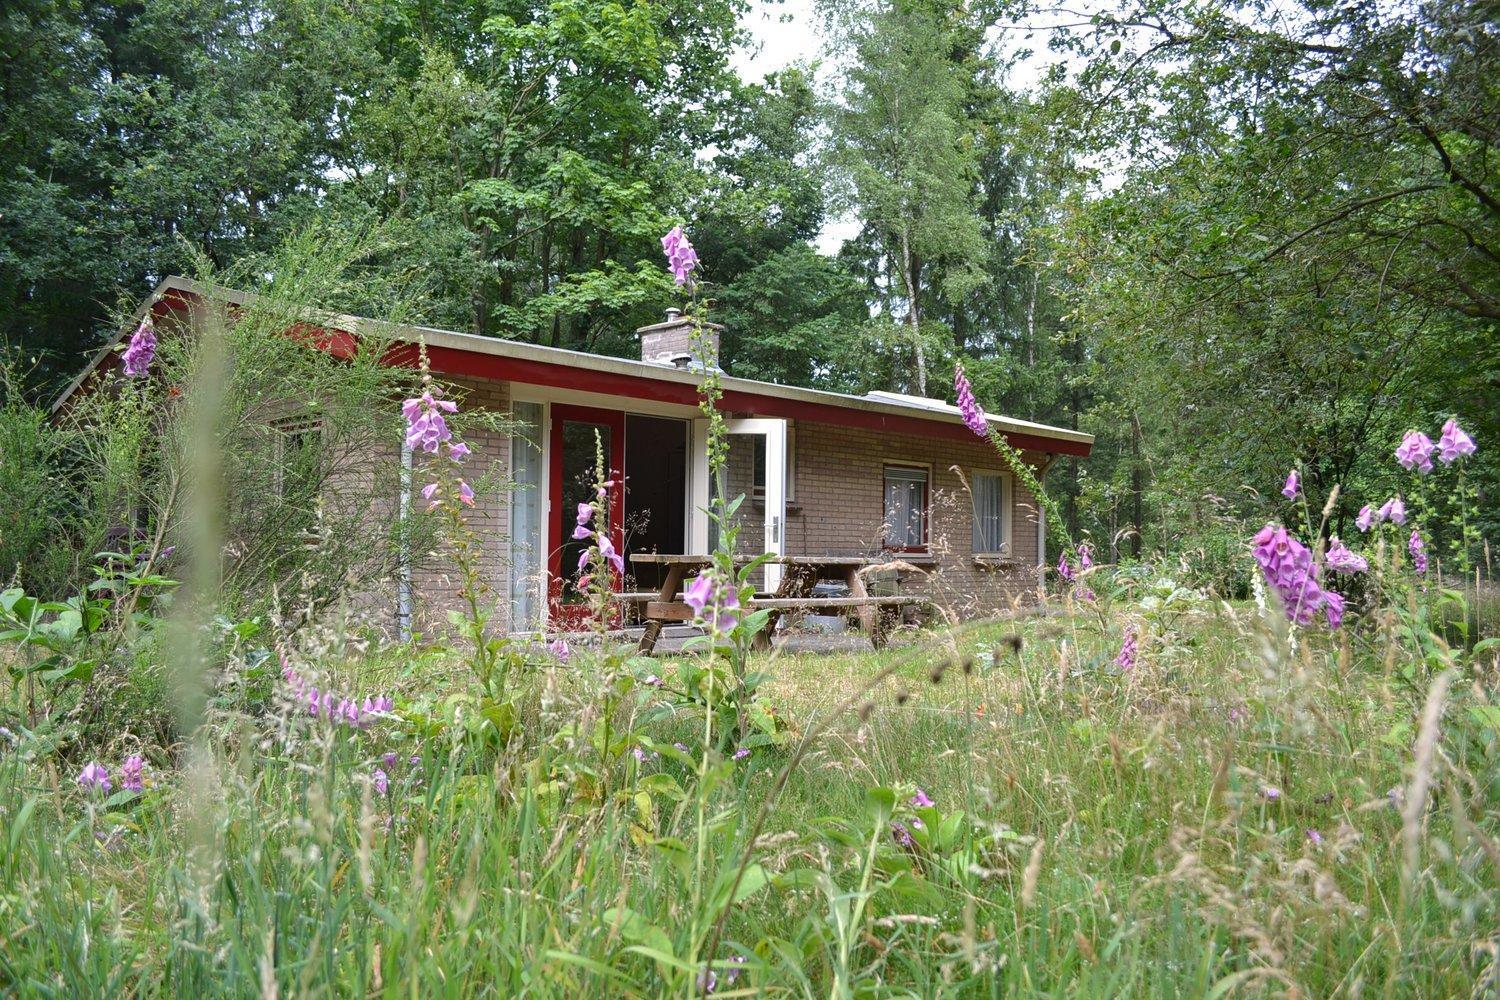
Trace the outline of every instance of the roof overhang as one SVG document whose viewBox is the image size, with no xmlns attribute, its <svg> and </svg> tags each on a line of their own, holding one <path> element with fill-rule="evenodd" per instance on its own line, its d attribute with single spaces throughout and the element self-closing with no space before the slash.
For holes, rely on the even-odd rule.
<svg viewBox="0 0 1500 1000">
<path fill-rule="evenodd" d="M 391 363 L 416 365 L 416 344 L 425 343 L 433 370 L 446 374 L 495 379 L 696 406 L 702 374 L 671 365 L 604 356 L 428 327 L 397 324 L 329 312 L 308 319 L 310 323 L 353 336 L 368 333 L 398 342 L 390 355 Z M 973 438 L 956 410 L 943 404 L 909 402 L 893 397 L 857 396 L 724 376 L 721 407 L 728 411 L 865 428 L 892 433 L 928 434 L 961 441 Z M 156 316 L 188 309 L 195 302 L 209 297 L 235 306 L 252 302 L 255 295 L 174 276 L 163 281 L 53 404 L 54 413 L 103 365 L 117 357 L 117 346 L 148 312 Z M 1016 449 L 1087 457 L 1092 448 L 1092 434 L 992 414 L 988 420 Z"/>
</svg>

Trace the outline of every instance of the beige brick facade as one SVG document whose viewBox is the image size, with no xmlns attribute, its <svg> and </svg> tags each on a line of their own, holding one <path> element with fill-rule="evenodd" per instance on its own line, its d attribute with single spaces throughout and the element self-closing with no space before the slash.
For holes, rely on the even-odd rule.
<svg viewBox="0 0 1500 1000">
<path fill-rule="evenodd" d="M 784 550 L 789 554 L 850 555 L 884 558 L 884 467 L 889 463 L 917 464 L 929 469 L 929 554 L 904 556 L 922 570 L 909 577 L 903 592 L 927 592 L 943 608 L 962 618 L 992 614 L 1035 596 L 1038 576 L 1038 512 L 1032 495 L 1012 480 L 1009 552 L 1002 558 L 977 558 L 973 552 L 972 505 L 960 471 L 999 470 L 1002 461 L 982 442 L 893 434 L 821 423 L 795 423 L 793 500 L 788 503 Z M 479 501 L 466 519 L 479 541 L 479 567 L 499 623 L 507 622 L 509 609 L 509 502 L 504 486 L 509 477 L 510 445 L 508 434 L 472 429 L 464 435 L 473 453 L 466 470 L 479 490 Z M 427 632 L 445 629 L 448 609 L 458 608 L 460 583 L 450 557 L 430 547 L 415 554 L 410 571 L 413 627 Z M 741 548 L 751 552 L 760 546 L 763 503 L 749 496 L 754 455 L 749 438 L 737 438 L 731 451 L 728 476 L 731 494 L 743 493 Z M 463 409 L 507 413 L 511 396 L 509 383 L 466 378 L 453 382 Z M 422 512 L 423 455 L 418 455 L 412 479 L 414 513 Z M 389 594 L 393 623 L 397 594 Z"/>
</svg>

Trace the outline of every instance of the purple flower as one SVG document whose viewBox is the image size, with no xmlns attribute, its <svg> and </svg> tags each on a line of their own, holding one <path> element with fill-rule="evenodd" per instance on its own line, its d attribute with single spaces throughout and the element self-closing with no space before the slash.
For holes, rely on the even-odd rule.
<svg viewBox="0 0 1500 1000">
<path fill-rule="evenodd" d="M 1079 572 L 1081 573 L 1088 570 L 1093 566 L 1092 553 L 1092 546 L 1086 542 L 1082 542 L 1076 548 L 1076 552 L 1078 560 Z"/>
<path fill-rule="evenodd" d="M 1314 565 L 1311 551 L 1282 527 L 1268 523 L 1254 538 L 1253 554 L 1267 581 L 1277 593 L 1290 620 L 1299 625 L 1309 625 L 1315 613 L 1324 607 L 1328 597 L 1317 582 L 1318 568 Z"/>
<path fill-rule="evenodd" d="M 1343 596 L 1334 591 L 1329 590 L 1324 592 L 1324 600 L 1323 609 L 1328 626 L 1332 629 L 1340 628 L 1345 607 L 1345 602 Z"/>
<path fill-rule="evenodd" d="M 81 771 L 76 780 L 79 785 L 87 791 L 105 793 L 109 792 L 112 786 L 108 771 L 97 762 L 91 761 Z"/>
<path fill-rule="evenodd" d="M 1306 830 L 1306 837 L 1313 845 L 1321 845 L 1324 838 L 1318 830 L 1310 828 Z"/>
<path fill-rule="evenodd" d="M 399 761 L 399 755 L 393 751 L 389 751 L 382 755 L 382 760 L 383 767 L 394 770 Z"/>
<path fill-rule="evenodd" d="M 746 956 L 740 955 L 730 957 L 727 961 L 730 967 L 726 971 L 726 985 L 732 985 L 737 980 L 741 973 L 743 965 L 747 962 Z"/>
<path fill-rule="evenodd" d="M 662 678 L 654 674 L 650 674 L 644 679 L 642 683 L 648 686 L 655 687 L 660 687 L 664 684 Z"/>
<path fill-rule="evenodd" d="M 969 381 L 961 365 L 956 365 L 954 379 L 958 405 L 964 424 L 977 435 L 986 439 L 989 435 L 989 428 L 984 411 L 975 398 Z"/>
<path fill-rule="evenodd" d="M 419 397 L 405 400 L 402 409 L 403 415 L 407 421 L 406 445 L 414 450 L 421 450 L 436 454 L 441 444 L 451 440 L 452 435 L 442 414 L 456 411 L 457 403 L 437 398 L 439 390 L 433 389 Z"/>
<path fill-rule="evenodd" d="M 684 602 L 694 610 L 694 620 L 702 624 L 711 624 L 715 630 L 722 633 L 732 631 L 738 622 L 739 600 L 736 588 L 721 581 L 711 569 L 699 574 L 684 592 Z"/>
<path fill-rule="evenodd" d="M 1404 525 L 1407 517 L 1404 503 L 1398 495 L 1389 499 L 1383 504 L 1378 513 L 1378 521 L 1387 521 L 1399 525 Z"/>
<path fill-rule="evenodd" d="M 149 319 L 142 321 L 132 335 L 122 358 L 124 371 L 127 376 L 137 377 L 146 375 L 153 360 L 157 344 Z"/>
<path fill-rule="evenodd" d="M 1137 652 L 1137 640 L 1135 631 L 1133 629 L 1125 634 L 1120 651 L 1114 661 L 1114 665 L 1122 671 L 1132 670 L 1135 665 Z"/>
<path fill-rule="evenodd" d="M 684 753 L 689 752 L 689 748 L 686 744 L 679 742 L 674 742 L 674 748 Z"/>
<path fill-rule="evenodd" d="M 594 509 L 592 505 L 588 503 L 578 503 L 577 508 L 576 522 L 578 526 L 586 526 L 592 518 L 594 513 Z"/>
<path fill-rule="evenodd" d="M 736 750 L 732 755 L 732 759 L 738 761 L 750 756 L 751 750 L 748 748 L 743 747 Z"/>
<path fill-rule="evenodd" d="M 668 265 L 676 283 L 681 287 L 687 283 L 690 273 L 698 264 L 698 256 L 680 226 L 674 226 L 661 240 L 661 244 L 668 261 Z"/>
<path fill-rule="evenodd" d="M 1445 464 L 1450 464 L 1462 456 L 1474 454 L 1477 449 L 1473 439 L 1458 426 L 1456 419 L 1450 418 L 1443 427 L 1438 446 L 1440 451 L 1439 458 Z"/>
<path fill-rule="evenodd" d="M 122 764 L 120 769 L 121 785 L 123 789 L 134 792 L 141 792 L 144 787 L 143 773 L 144 769 L 144 759 L 139 755 L 131 755 Z"/>
<path fill-rule="evenodd" d="M 935 807 L 934 801 L 927 795 L 923 789 L 918 788 L 915 795 L 911 797 L 910 802 L 913 807 L 926 808 Z"/>
<path fill-rule="evenodd" d="M 1423 541 L 1418 531 L 1414 528 L 1409 538 L 1408 549 L 1411 556 L 1415 572 L 1419 574 L 1425 574 L 1428 568 L 1428 559 Z"/>
<path fill-rule="evenodd" d="M 632 754 L 637 761 L 644 764 L 658 758 L 659 754 L 654 751 L 648 751 L 639 746 L 632 747 Z"/>
<path fill-rule="evenodd" d="M 1260 794 L 1269 801 L 1274 802 L 1279 800 L 1282 794 L 1280 789 L 1275 786 L 1267 786 L 1260 788 Z"/>
<path fill-rule="evenodd" d="M 1368 532 L 1374 523 L 1377 523 L 1375 512 L 1370 505 L 1366 504 L 1360 510 L 1355 523 L 1361 532 Z"/>
<path fill-rule="evenodd" d="M 1300 483 L 1297 471 L 1294 467 L 1288 474 L 1281 492 L 1287 499 L 1295 499 L 1300 491 Z"/>
<path fill-rule="evenodd" d="M 383 796 L 387 794 L 389 790 L 389 780 L 386 772 L 380 768 L 376 768 L 373 772 L 372 777 L 375 790 L 378 794 Z"/>
<path fill-rule="evenodd" d="M 1331 571 L 1342 573 L 1354 573 L 1365 572 L 1369 569 L 1367 560 L 1346 547 L 1336 536 L 1332 541 L 1325 555 L 1325 563 Z"/>
<path fill-rule="evenodd" d="M 1429 473 L 1433 470 L 1432 457 L 1434 446 L 1431 440 L 1424 434 L 1418 431 L 1412 430 L 1405 434 L 1395 454 L 1398 463 L 1408 470 L 1416 470 L 1423 474 Z"/>
<path fill-rule="evenodd" d="M 471 507 L 475 505 L 475 495 L 473 490 L 467 482 L 461 480 L 459 483 L 459 499 L 461 503 Z"/>
<path fill-rule="evenodd" d="M 461 461 L 471 453 L 469 448 L 464 442 L 454 442 L 450 441 L 448 444 L 448 451 L 450 459 L 454 461 Z"/>
<path fill-rule="evenodd" d="M 1057 569 L 1059 576 L 1065 581 L 1072 581 L 1074 578 L 1074 573 L 1067 559 L 1066 553 L 1060 553 Z"/>
<path fill-rule="evenodd" d="M 909 830 L 904 824 L 899 821 L 892 821 L 891 825 L 893 837 L 900 846 L 909 847 L 913 845 L 913 840 Z"/>
<path fill-rule="evenodd" d="M 699 973 L 696 982 L 698 988 L 706 993 L 715 993 L 717 986 L 717 974 L 710 968 L 705 967 L 703 971 Z"/>
<path fill-rule="evenodd" d="M 615 549 L 610 539 L 605 535 L 601 534 L 598 538 L 598 546 L 601 557 L 612 566 L 617 573 L 622 575 L 626 572 L 623 558 Z"/>
<path fill-rule="evenodd" d="M 556 638 L 546 646 L 548 651 L 560 663 L 566 663 L 570 659 L 571 651 L 567 642 L 561 638 Z"/>
</svg>

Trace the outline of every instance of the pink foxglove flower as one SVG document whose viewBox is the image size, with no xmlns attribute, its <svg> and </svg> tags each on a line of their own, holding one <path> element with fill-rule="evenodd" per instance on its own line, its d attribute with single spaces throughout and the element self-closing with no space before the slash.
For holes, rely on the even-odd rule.
<svg viewBox="0 0 1500 1000">
<path fill-rule="evenodd" d="M 122 356 L 123 367 L 126 376 L 137 377 L 146 375 L 154 358 L 157 342 L 149 320 L 143 320 L 132 335 Z"/>
<path fill-rule="evenodd" d="M 450 458 L 455 461 L 461 461 L 471 453 L 469 448 L 464 442 L 454 442 L 450 441 L 448 444 L 448 453 Z"/>
<path fill-rule="evenodd" d="M 389 780 L 386 771 L 380 768 L 373 769 L 372 777 L 373 785 L 376 793 L 382 796 L 387 795 L 389 790 Z"/>
<path fill-rule="evenodd" d="M 1392 497 L 1383 504 L 1379 511 L 1378 521 L 1387 521 L 1399 525 L 1404 525 L 1407 517 L 1404 503 L 1400 497 Z"/>
<path fill-rule="evenodd" d="M 935 806 L 935 802 L 919 787 L 909 801 L 913 807 L 924 808 L 930 808 Z"/>
<path fill-rule="evenodd" d="M 674 226 L 661 240 L 661 244 L 668 261 L 668 265 L 676 283 L 681 287 L 688 282 L 690 274 L 696 267 L 699 261 L 695 250 L 680 226 Z"/>
<path fill-rule="evenodd" d="M 1092 554 L 1092 546 L 1087 542 L 1081 542 L 1076 548 L 1076 552 L 1078 559 L 1079 573 L 1089 570 L 1093 565 Z"/>
<path fill-rule="evenodd" d="M 77 777 L 76 782 L 86 791 L 104 793 L 108 793 L 113 786 L 107 769 L 97 762 L 91 761 L 85 766 Z"/>
<path fill-rule="evenodd" d="M 560 663 L 566 663 L 570 659 L 571 651 L 567 642 L 561 638 L 557 638 L 547 645 L 548 652 Z"/>
<path fill-rule="evenodd" d="M 1267 581 L 1276 592 L 1289 619 L 1299 625 L 1310 625 L 1314 615 L 1328 603 L 1326 594 L 1317 582 L 1318 568 L 1314 565 L 1312 552 L 1282 527 L 1268 523 L 1254 538 L 1253 554 Z"/>
<path fill-rule="evenodd" d="M 1345 606 L 1344 598 L 1336 592 L 1330 590 L 1324 592 L 1324 600 L 1323 609 L 1329 628 L 1334 629 L 1340 628 Z"/>
<path fill-rule="evenodd" d="M 1423 474 L 1429 473 L 1433 470 L 1432 457 L 1435 447 L 1432 442 L 1425 434 L 1415 430 L 1406 432 L 1395 454 L 1398 463 L 1408 470 L 1416 470 Z"/>
<path fill-rule="evenodd" d="M 1376 513 L 1370 505 L 1366 504 L 1360 510 L 1355 522 L 1361 532 L 1368 532 L 1372 526 L 1376 523 Z"/>
<path fill-rule="evenodd" d="M 1325 555 L 1325 563 L 1330 570 L 1341 573 L 1359 573 L 1368 571 L 1368 561 L 1363 557 L 1358 555 L 1348 548 L 1338 538 L 1333 538 Z"/>
<path fill-rule="evenodd" d="M 1057 571 L 1062 580 L 1071 582 L 1074 578 L 1074 573 L 1068 561 L 1066 553 L 1060 553 L 1059 560 L 1057 566 Z"/>
<path fill-rule="evenodd" d="M 737 590 L 733 585 L 722 582 L 712 570 L 698 575 L 684 592 L 684 602 L 694 610 L 694 620 L 701 624 L 710 625 L 720 633 L 732 631 L 737 624 L 740 607 Z"/>
<path fill-rule="evenodd" d="M 1119 653 L 1114 661 L 1114 666 L 1123 671 L 1129 671 L 1135 667 L 1137 651 L 1137 638 L 1134 629 L 1126 633 Z"/>
<path fill-rule="evenodd" d="M 452 434 L 443 416 L 444 412 L 456 412 L 457 403 L 439 398 L 440 390 L 434 388 L 420 397 L 404 400 L 402 411 L 407 422 L 406 443 L 411 449 L 437 453 L 441 444 L 451 440 Z"/>
<path fill-rule="evenodd" d="M 969 381 L 961 365 L 955 367 L 955 387 L 957 398 L 957 404 L 965 424 L 976 435 L 987 438 L 989 434 L 989 428 L 984 411 L 975 398 Z"/>
<path fill-rule="evenodd" d="M 122 764 L 120 769 L 121 785 L 123 789 L 133 792 L 141 792 L 144 787 L 144 759 L 139 755 L 131 755 Z"/>
<path fill-rule="evenodd" d="M 459 481 L 459 498 L 460 502 L 467 506 L 472 507 L 475 505 L 475 495 L 473 490 L 468 483 L 464 481 Z"/>
<path fill-rule="evenodd" d="M 1445 464 L 1450 464 L 1460 457 L 1474 454 L 1477 449 L 1473 439 L 1459 427 L 1455 419 L 1451 418 L 1444 424 L 1438 445 L 1440 460 Z"/>
<path fill-rule="evenodd" d="M 1428 557 L 1425 551 L 1425 545 L 1418 531 L 1414 529 L 1409 537 L 1408 548 L 1415 572 L 1419 574 L 1425 574 L 1428 568 Z"/>
<path fill-rule="evenodd" d="M 1288 474 L 1281 492 L 1288 499 L 1295 499 L 1298 495 L 1300 491 L 1300 480 L 1296 469 L 1294 468 Z"/>
</svg>

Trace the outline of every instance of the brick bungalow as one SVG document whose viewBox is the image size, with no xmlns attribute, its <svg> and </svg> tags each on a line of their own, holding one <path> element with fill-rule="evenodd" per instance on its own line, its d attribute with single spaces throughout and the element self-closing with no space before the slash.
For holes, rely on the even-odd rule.
<svg viewBox="0 0 1500 1000">
<path fill-rule="evenodd" d="M 707 423 L 696 406 L 702 374 L 695 368 L 691 321 L 670 309 L 664 321 L 640 329 L 640 360 L 603 356 L 431 328 L 381 326 L 398 341 L 425 344 L 434 373 L 454 387 L 465 408 L 483 407 L 508 414 L 524 432 L 469 434 L 473 479 L 489 472 L 518 484 L 514 492 L 484 496 L 469 518 L 485 549 L 485 571 L 505 620 L 514 632 L 573 625 L 567 572 L 576 560 L 572 512 L 592 481 L 596 431 L 619 485 L 610 498 L 615 543 L 624 553 L 702 553 L 713 545 L 706 440 Z M 1009 474 L 991 447 L 966 429 L 956 407 L 944 401 L 882 391 L 855 396 L 725 376 L 720 407 L 731 435 L 725 495 L 742 495 L 740 549 L 793 555 L 852 555 L 910 562 L 924 572 L 909 574 L 906 591 L 925 591 L 960 617 L 992 613 L 1036 594 L 1045 560 L 1045 529 L 1033 496 Z M 439 560 L 409 559 L 388 592 L 367 597 L 396 630 L 442 620 L 454 588 Z M 1057 456 L 1088 456 L 1094 438 L 1077 431 L 991 414 L 990 421 L 1041 475 Z M 207 290 L 191 280 L 171 277 L 140 308 L 160 318 L 186 315 Z M 124 328 L 60 397 L 55 408 L 117 364 Z M 367 449 L 372 462 L 412 463 L 399 439 Z M 318 321 L 334 336 L 356 336 L 364 319 L 326 316 Z M 637 566 L 622 585 L 631 591 L 657 587 L 654 566 Z M 234 303 L 247 296 L 215 288 L 212 296 Z M 389 515 L 412 507 L 408 496 Z"/>
</svg>

